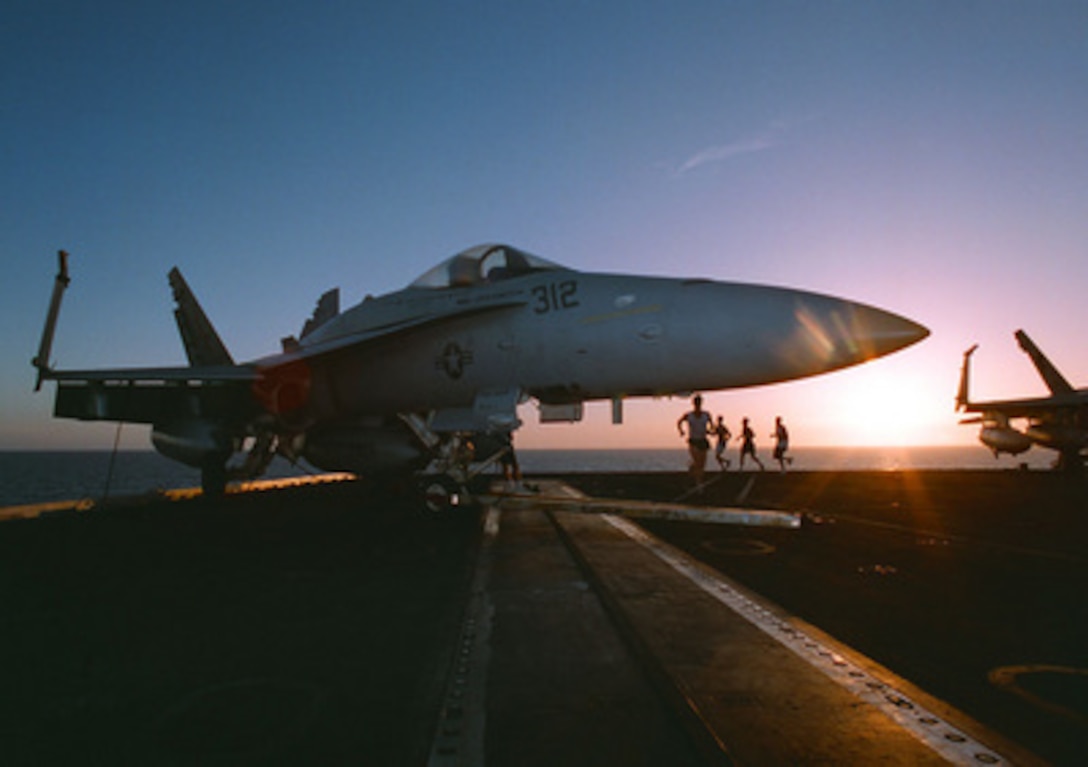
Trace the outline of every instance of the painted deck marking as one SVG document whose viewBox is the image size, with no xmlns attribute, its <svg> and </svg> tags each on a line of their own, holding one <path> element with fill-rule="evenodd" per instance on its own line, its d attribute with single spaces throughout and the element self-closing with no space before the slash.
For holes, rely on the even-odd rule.
<svg viewBox="0 0 1088 767">
<path fill-rule="evenodd" d="M 1008 760 L 906 695 L 852 663 L 819 641 L 780 617 L 775 612 L 737 590 L 722 577 L 710 572 L 690 558 L 622 517 L 607 515 L 603 518 L 618 530 L 653 553 L 660 559 L 713 597 L 816 668 L 858 698 L 874 706 L 951 763 L 968 765 L 989 764 L 1010 764 Z"/>
</svg>

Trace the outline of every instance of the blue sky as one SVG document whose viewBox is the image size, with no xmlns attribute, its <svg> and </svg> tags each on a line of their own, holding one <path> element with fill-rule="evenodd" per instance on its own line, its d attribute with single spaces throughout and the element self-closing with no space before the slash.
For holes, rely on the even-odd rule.
<svg viewBox="0 0 1088 767">
<path fill-rule="evenodd" d="M 1078 3 L 948 2 L 310 3 L 294 2 L 86 3 L 17 0 L 6 5 L 0 30 L 0 86 L 5 107 L 0 142 L 0 250 L 4 265 L 0 327 L 0 449 L 111 446 L 112 427 L 52 421 L 50 391 L 33 396 L 31 367 L 59 247 L 71 251 L 73 278 L 53 354 L 60 367 L 182 363 L 165 272 L 179 265 L 237 359 L 260 357 L 298 329 L 323 291 L 339 284 L 345 304 L 401 287 L 444 257 L 481 241 L 505 241 L 575 268 L 775 283 L 832 293 L 897 311 L 930 327 L 933 337 L 893 357 L 808 382 L 708 396 L 709 407 L 734 422 L 746 414 L 769 433 L 775 414 L 786 416 L 798 444 L 968 443 L 975 430 L 958 426 L 951 406 L 963 348 L 980 341 L 973 392 L 980 397 L 1037 394 L 1042 386 L 1011 334 L 1023 326 L 1076 386 L 1088 384 L 1084 334 L 1088 321 L 1088 5 Z M 683 400 L 632 403 L 623 428 L 607 427 L 608 407 L 591 408 L 587 423 L 576 427 L 526 427 L 518 437 L 522 446 L 671 446 Z M 127 442 L 146 447 L 146 436 L 131 428 Z"/>
</svg>

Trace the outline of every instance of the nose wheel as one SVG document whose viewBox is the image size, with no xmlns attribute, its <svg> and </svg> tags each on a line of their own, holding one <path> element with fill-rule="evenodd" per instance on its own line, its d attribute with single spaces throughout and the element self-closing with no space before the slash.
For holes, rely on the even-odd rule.
<svg viewBox="0 0 1088 767">
<path fill-rule="evenodd" d="M 437 475 L 426 477 L 421 484 L 424 504 L 428 511 L 434 514 L 439 514 L 469 504 L 469 495 L 467 489 L 461 484 L 448 475 Z"/>
</svg>

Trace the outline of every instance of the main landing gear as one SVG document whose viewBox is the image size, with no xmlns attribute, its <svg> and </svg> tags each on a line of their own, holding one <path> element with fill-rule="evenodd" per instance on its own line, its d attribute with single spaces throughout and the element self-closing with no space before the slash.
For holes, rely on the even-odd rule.
<svg viewBox="0 0 1088 767">
<path fill-rule="evenodd" d="M 274 434 L 262 433 L 254 439 L 242 464 L 235 466 L 228 466 L 229 456 L 218 455 L 207 458 L 201 466 L 201 487 L 204 495 L 209 498 L 221 498 L 226 493 L 226 486 L 229 480 L 248 480 L 261 476 L 267 468 L 276 452 L 278 443 Z"/>
<path fill-rule="evenodd" d="M 473 506 L 474 501 L 468 487 L 473 478 L 493 461 L 494 457 L 481 462 L 477 461 L 477 446 L 480 436 L 468 433 L 453 433 L 438 435 L 408 421 L 432 451 L 433 458 L 428 472 L 417 479 L 424 506 L 431 514 L 438 514 L 455 509 Z"/>
</svg>

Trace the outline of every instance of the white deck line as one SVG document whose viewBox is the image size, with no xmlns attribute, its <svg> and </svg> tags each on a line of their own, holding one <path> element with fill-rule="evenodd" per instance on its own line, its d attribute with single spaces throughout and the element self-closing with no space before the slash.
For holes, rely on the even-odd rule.
<svg viewBox="0 0 1088 767">
<path fill-rule="evenodd" d="M 619 516 L 607 515 L 603 518 L 635 542 L 640 544 L 713 597 L 816 668 L 858 698 L 875 707 L 951 763 L 966 765 L 993 764 L 1011 764 L 1010 760 L 970 736 L 895 688 L 839 655 L 821 642 L 780 617 L 777 611 L 737 590 L 723 577 L 711 572 L 680 551 L 644 531 L 633 523 Z"/>
</svg>

